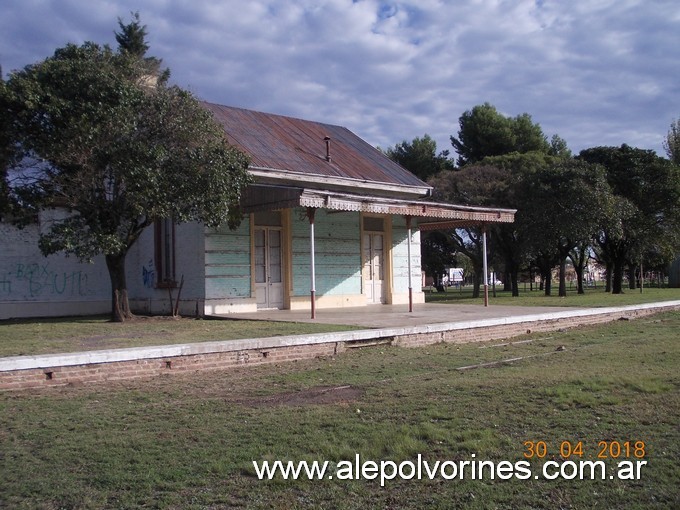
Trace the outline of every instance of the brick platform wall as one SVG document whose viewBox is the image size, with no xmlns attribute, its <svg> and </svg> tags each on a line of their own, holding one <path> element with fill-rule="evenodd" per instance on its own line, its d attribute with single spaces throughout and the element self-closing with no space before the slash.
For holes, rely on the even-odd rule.
<svg viewBox="0 0 680 510">
<path fill-rule="evenodd" d="M 513 324 L 507 324 L 458 330 L 451 330 L 434 333 L 427 335 L 420 334 L 400 336 L 394 340 L 393 345 L 404 347 L 417 347 L 424 346 L 439 342 L 454 343 L 464 343 L 506 339 L 526 334 L 545 332 L 610 322 L 622 319 L 633 319 L 675 309 L 678 307 L 671 307 L 664 309 L 647 309 L 622 312 L 608 313 L 557 319 L 551 319 Z"/>
<path fill-rule="evenodd" d="M 333 356 L 343 347 L 334 343 L 284 347 L 262 350 L 247 350 L 141 360 L 23 370 L 9 371 L 0 373 L 0 390 L 38 388 L 146 378 L 173 373 L 206 370 L 226 369 L 237 366 L 266 364 Z"/>
<path fill-rule="evenodd" d="M 529 333 L 550 331 L 608 322 L 621 319 L 632 319 L 671 310 L 678 310 L 680 305 L 659 308 L 639 309 L 608 313 L 489 326 L 402 335 L 359 341 L 316 343 L 260 349 L 249 349 L 128 361 L 8 371 L 0 372 L 0 390 L 11 390 L 52 387 L 146 378 L 169 374 L 203 370 L 222 370 L 238 366 L 257 365 L 318 358 L 336 355 L 348 348 L 388 343 L 403 347 L 419 347 L 442 342 L 453 343 L 463 343 L 505 339 Z"/>
</svg>

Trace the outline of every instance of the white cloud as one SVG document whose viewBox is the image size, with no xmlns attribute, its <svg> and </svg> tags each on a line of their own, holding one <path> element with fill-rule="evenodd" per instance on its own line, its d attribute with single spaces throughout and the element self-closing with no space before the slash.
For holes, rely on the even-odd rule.
<svg viewBox="0 0 680 510">
<path fill-rule="evenodd" d="M 461 113 L 487 100 L 508 116 L 527 112 L 542 125 L 547 135 L 560 134 L 573 149 L 625 143 L 661 151 L 661 142 L 671 121 L 680 115 L 680 91 L 676 77 L 680 64 L 680 8 L 675 0 L 539 1 L 477 0 L 446 1 L 442 0 L 266 0 L 213 2 L 209 0 L 149 0 L 141 6 L 132 0 L 93 2 L 85 0 L 7 0 L 0 24 L 0 63 L 7 72 L 47 56 L 67 42 L 96 41 L 113 45 L 118 16 L 128 19 L 130 12 L 138 10 L 148 28 L 151 53 L 163 58 L 172 71 L 174 81 L 200 97 L 215 102 L 345 125 L 372 143 L 384 147 L 428 133 L 437 140 L 440 150 L 450 149 L 449 136 L 456 133 Z"/>
</svg>

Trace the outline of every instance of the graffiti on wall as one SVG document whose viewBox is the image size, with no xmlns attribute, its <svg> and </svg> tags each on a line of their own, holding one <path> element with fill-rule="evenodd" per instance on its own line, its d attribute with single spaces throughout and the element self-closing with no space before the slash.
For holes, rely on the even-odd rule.
<svg viewBox="0 0 680 510">
<path fill-rule="evenodd" d="M 54 270 L 50 267 L 49 262 L 27 262 L 25 263 L 17 263 L 15 267 L 8 271 L 0 272 L 0 296 L 46 297 L 51 295 L 58 296 L 84 296 L 88 294 L 88 274 L 82 270 L 62 271 Z"/>
<path fill-rule="evenodd" d="M 144 287 L 149 288 L 154 288 L 156 277 L 155 267 L 154 263 L 152 259 L 150 259 L 147 265 L 142 266 L 142 278 Z"/>
</svg>

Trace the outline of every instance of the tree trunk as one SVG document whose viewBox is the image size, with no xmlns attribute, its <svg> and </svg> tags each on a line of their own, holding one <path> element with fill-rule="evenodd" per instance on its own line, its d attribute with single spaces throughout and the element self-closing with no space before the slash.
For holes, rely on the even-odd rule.
<svg viewBox="0 0 680 510">
<path fill-rule="evenodd" d="M 605 285 L 605 292 L 608 293 L 612 292 L 613 271 L 614 265 L 612 262 L 606 262 Z"/>
<path fill-rule="evenodd" d="M 504 277 L 503 286 L 504 286 L 503 291 L 506 292 L 513 290 L 512 283 L 512 275 L 513 271 L 512 270 L 513 265 L 509 264 L 506 261 L 506 269 L 504 273 Z M 514 290 L 512 295 L 514 296 Z"/>
<path fill-rule="evenodd" d="M 636 271 L 636 267 L 632 264 L 629 264 L 628 267 L 629 285 L 629 289 L 634 291 L 637 287 Z"/>
<path fill-rule="evenodd" d="M 577 278 L 577 294 L 584 294 L 584 275 L 586 263 L 588 259 L 588 245 L 582 244 L 576 249 L 571 251 L 569 255 L 573 265 Z"/>
<path fill-rule="evenodd" d="M 106 255 L 106 263 L 110 278 L 112 294 L 112 302 L 111 319 L 115 322 L 122 322 L 133 317 L 130 311 L 127 290 L 125 268 L 125 263 L 126 253 L 114 255 Z"/>
<path fill-rule="evenodd" d="M 518 272 L 517 268 L 513 267 L 513 269 L 510 273 L 511 279 L 512 293 L 512 297 L 519 297 L 518 276 Z"/>
<path fill-rule="evenodd" d="M 509 258 L 506 261 L 504 279 L 505 277 L 504 286 L 504 291 L 511 291 L 512 297 L 519 297 L 518 278 L 518 273 L 519 271 L 518 266 L 513 259 Z"/>
<path fill-rule="evenodd" d="M 551 285 L 552 275 L 550 270 L 546 271 L 548 272 L 544 272 L 543 276 L 544 282 L 544 295 L 547 296 L 551 296 Z"/>
<path fill-rule="evenodd" d="M 559 267 L 559 289 L 558 293 L 559 297 L 566 297 L 567 293 L 566 286 L 566 256 L 561 256 Z"/>
<path fill-rule="evenodd" d="M 620 261 L 614 261 L 613 265 L 612 284 L 611 282 L 612 290 L 612 294 L 622 294 L 624 268 L 624 262 L 619 260 Z"/>
<path fill-rule="evenodd" d="M 584 270 L 583 266 L 575 265 L 574 268 L 577 278 L 577 294 L 581 295 L 585 293 L 584 290 L 584 282 L 583 280 Z"/>
<path fill-rule="evenodd" d="M 475 298 L 479 298 L 480 296 L 480 288 L 481 284 L 480 283 L 482 278 L 480 276 L 483 271 L 484 270 L 477 270 L 477 268 L 475 268 L 475 272 L 473 276 L 473 292 L 472 297 Z"/>
</svg>

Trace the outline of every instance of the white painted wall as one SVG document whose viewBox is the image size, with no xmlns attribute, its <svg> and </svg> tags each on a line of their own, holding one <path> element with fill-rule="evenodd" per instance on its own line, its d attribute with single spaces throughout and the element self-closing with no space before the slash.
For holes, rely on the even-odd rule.
<svg viewBox="0 0 680 510">
<path fill-rule="evenodd" d="M 67 257 L 61 254 L 44 257 L 38 247 L 39 230 L 60 214 L 56 211 L 46 211 L 40 215 L 39 222 L 20 229 L 0 220 L 0 319 L 31 317 L 95 314 L 110 312 L 110 297 L 111 293 L 108 273 L 103 257 L 96 257 L 92 264 L 82 263 L 74 256 Z"/>
<path fill-rule="evenodd" d="M 110 278 L 103 257 L 97 257 L 92 264 L 82 263 L 72 256 L 55 255 L 43 257 L 38 248 L 38 231 L 60 212 L 51 211 L 41 215 L 40 223 L 19 229 L 0 221 L 0 318 L 81 315 L 110 312 Z M 244 221 L 240 229 L 233 233 L 225 229 L 213 232 L 207 238 L 202 224 L 189 223 L 176 226 L 176 278 L 185 277 L 180 297 L 180 314 L 185 315 L 223 313 L 254 307 L 254 300 L 231 289 L 237 281 L 234 271 L 243 269 L 244 282 L 248 284 L 249 259 L 248 222 Z M 127 281 L 131 308 L 138 313 L 169 314 L 171 310 L 170 294 L 167 288 L 158 288 L 156 282 L 153 227 L 149 227 L 130 251 L 126 260 Z M 407 302 L 408 291 L 407 248 L 406 229 L 402 218 L 394 216 L 392 232 L 393 291 L 389 301 L 393 303 Z M 420 245 L 419 232 L 414 229 L 412 240 L 412 266 L 415 302 L 422 302 L 423 296 L 420 290 Z M 229 269 L 229 285 L 218 292 L 206 283 L 206 263 L 210 268 L 210 283 L 214 283 L 215 271 Z M 213 258 L 223 252 L 230 253 L 229 264 Z M 237 265 L 232 259 L 234 250 L 243 255 Z M 292 248 L 294 253 L 301 248 L 295 241 Z M 176 287 L 172 292 L 172 299 L 176 300 L 178 291 Z M 338 230 L 336 225 L 325 234 Z M 219 240 L 225 246 L 215 245 Z M 360 264 L 360 253 L 356 259 Z M 212 290 L 206 295 L 208 286 Z"/>
<path fill-rule="evenodd" d="M 43 257 L 38 247 L 39 230 L 64 213 L 57 211 L 47 211 L 41 214 L 39 223 L 19 229 L 6 222 L 0 222 L 0 319 L 27 317 L 41 317 L 109 313 L 111 309 L 111 292 L 110 281 L 103 255 L 96 257 L 92 263 L 80 263 L 76 257 L 59 254 Z M 153 227 L 149 227 L 130 251 L 126 259 L 126 269 L 130 305 L 134 312 L 166 314 L 171 311 L 168 289 L 156 287 L 154 256 Z M 180 313 L 184 315 L 203 313 L 205 267 L 203 227 L 195 222 L 176 226 L 176 273 L 178 280 L 184 274 L 184 283 L 180 298 Z M 172 289 L 173 300 L 177 298 L 178 289 Z"/>
<path fill-rule="evenodd" d="M 158 288 L 155 264 L 154 241 L 154 229 L 151 225 L 143 233 L 128 254 L 126 261 L 126 273 L 130 305 L 133 311 L 138 313 L 171 314 L 170 295 L 167 288 Z M 198 306 L 199 315 L 203 315 L 203 303 L 205 295 L 204 227 L 200 224 L 193 222 L 175 226 L 175 272 L 178 283 L 184 275 L 184 282 L 180 295 L 180 314 L 190 316 L 195 314 Z M 179 289 L 172 290 L 172 301 L 177 299 Z"/>
</svg>

